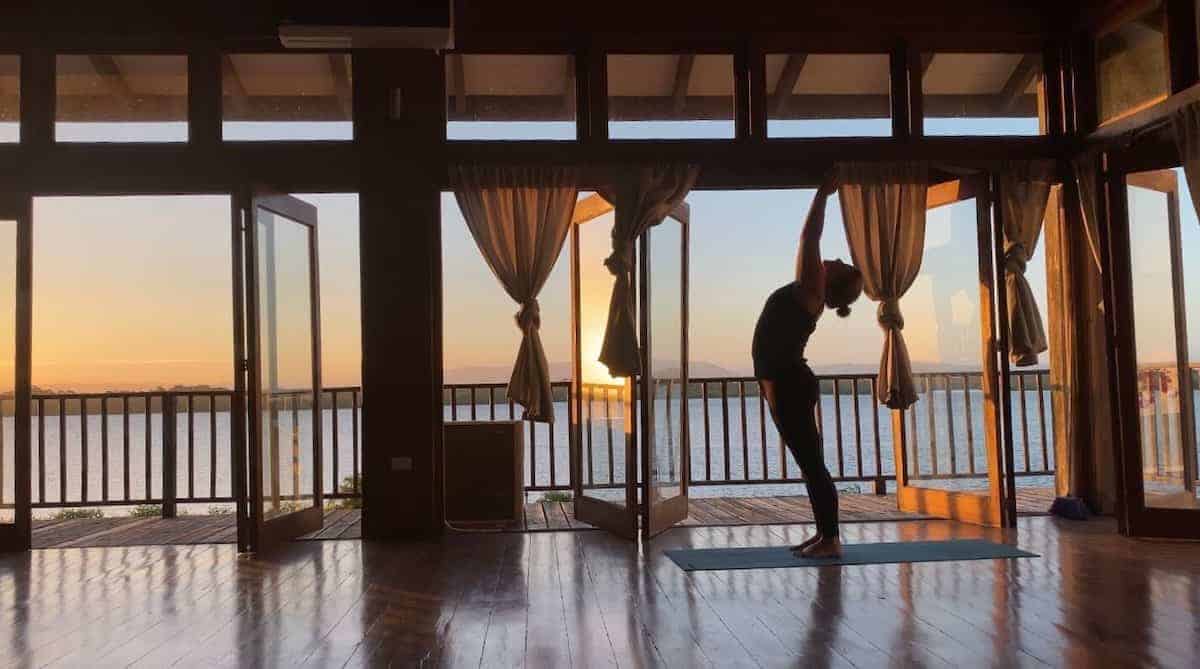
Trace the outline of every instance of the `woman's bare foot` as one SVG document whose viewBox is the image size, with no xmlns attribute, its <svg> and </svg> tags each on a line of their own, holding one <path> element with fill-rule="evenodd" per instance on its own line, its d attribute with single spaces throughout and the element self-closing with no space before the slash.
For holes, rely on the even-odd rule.
<svg viewBox="0 0 1200 669">
<path fill-rule="evenodd" d="M 810 546 L 820 541 L 822 537 L 819 533 L 810 537 L 803 542 L 790 548 L 791 552 L 795 554 L 800 554 Z"/>
<path fill-rule="evenodd" d="M 842 549 L 839 537 L 826 538 L 822 537 L 818 541 L 811 544 L 801 552 L 801 557 L 820 559 L 840 558 L 842 554 Z"/>
</svg>

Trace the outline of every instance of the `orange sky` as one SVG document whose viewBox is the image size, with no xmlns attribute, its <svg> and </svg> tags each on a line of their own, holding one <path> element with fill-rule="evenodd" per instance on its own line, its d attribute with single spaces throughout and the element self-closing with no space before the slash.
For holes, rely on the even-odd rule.
<svg viewBox="0 0 1200 669">
<path fill-rule="evenodd" d="M 33 383 L 39 387 L 88 391 L 182 385 L 231 386 L 233 373 L 231 309 L 230 208 L 228 196 L 37 198 L 34 205 L 34 316 Z M 360 371 L 357 211 L 356 195 L 322 195 L 305 197 L 319 206 L 324 385 L 358 384 Z M 283 331 L 284 342 L 296 341 L 295 333 Z M 291 282 L 282 282 L 280 291 L 286 297 Z"/>
</svg>

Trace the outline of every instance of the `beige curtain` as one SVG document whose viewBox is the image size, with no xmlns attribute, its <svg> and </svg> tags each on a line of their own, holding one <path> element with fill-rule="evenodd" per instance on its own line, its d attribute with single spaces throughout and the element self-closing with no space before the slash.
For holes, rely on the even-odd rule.
<svg viewBox="0 0 1200 669">
<path fill-rule="evenodd" d="M 526 420 L 553 422 L 553 404 L 547 359 L 539 335 L 540 315 L 537 297 L 558 258 L 570 228 L 577 195 L 578 172 L 569 168 L 522 168 L 466 165 L 454 167 L 452 174 L 457 202 L 482 255 L 505 290 L 521 307 L 515 318 L 523 338 L 508 387 L 508 397 L 523 406 Z"/>
<path fill-rule="evenodd" d="M 1078 156 L 1071 165 L 1075 176 L 1053 195 L 1046 213 L 1045 236 L 1047 266 L 1047 311 L 1049 323 L 1050 384 L 1053 403 L 1056 495 L 1084 500 L 1093 511 L 1106 512 L 1114 510 L 1116 486 L 1109 395 L 1107 325 L 1103 309 L 1103 282 L 1099 250 L 1099 159 L 1094 153 Z"/>
<path fill-rule="evenodd" d="M 893 409 L 904 409 L 916 402 L 917 396 L 912 376 L 911 364 L 902 332 L 904 323 L 898 302 L 912 284 L 920 270 L 924 244 L 928 179 L 928 165 L 923 163 L 848 163 L 837 165 L 840 201 L 852 260 L 863 274 L 865 294 L 879 303 L 878 321 L 885 334 L 877 387 L 879 401 Z"/>
<path fill-rule="evenodd" d="M 612 377 L 629 377 L 641 373 L 634 311 L 636 300 L 632 290 L 633 254 L 636 240 L 648 228 L 658 224 L 682 202 L 695 183 L 699 170 L 696 166 L 666 164 L 624 170 L 616 176 L 611 187 L 601 190 L 601 195 L 615 206 L 615 221 L 612 233 L 612 253 L 604 262 L 615 278 L 606 329 L 599 357 Z"/>
<path fill-rule="evenodd" d="M 1055 176 L 1055 165 L 1052 160 L 1009 162 L 1000 168 L 998 176 L 1005 246 L 1005 280 L 1007 296 L 1011 362 L 1017 367 L 1036 365 L 1040 354 L 1048 347 L 1042 319 L 1034 296 L 1025 276 L 1026 266 L 1033 255 L 1042 230 L 1050 189 Z"/>
</svg>

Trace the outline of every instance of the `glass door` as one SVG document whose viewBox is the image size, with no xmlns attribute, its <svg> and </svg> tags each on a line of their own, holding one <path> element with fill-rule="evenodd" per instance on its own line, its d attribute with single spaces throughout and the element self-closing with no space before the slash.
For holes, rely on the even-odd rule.
<svg viewBox="0 0 1200 669">
<path fill-rule="evenodd" d="M 30 367 L 31 341 L 31 273 L 32 239 L 30 223 L 30 200 L 26 197 L 10 197 L 0 194 L 0 552 L 29 550 L 31 542 L 31 508 L 30 407 L 31 385 Z"/>
<path fill-rule="evenodd" d="M 997 295 L 988 181 L 983 175 L 934 185 L 929 188 L 924 254 L 920 274 L 901 302 L 906 324 L 905 332 L 919 400 L 906 411 L 892 411 L 898 504 L 901 510 L 991 526 L 1002 526 L 1005 518 L 1000 416 L 1003 412 L 1004 341 L 998 340 L 1004 296 Z"/>
<path fill-rule="evenodd" d="M 686 519 L 688 515 L 688 490 L 690 457 L 688 419 L 688 385 L 687 324 L 689 207 L 685 204 L 663 222 L 647 231 L 642 239 L 641 294 L 643 370 L 648 370 L 641 380 L 640 396 L 645 398 L 641 456 L 643 537 L 652 537 Z"/>
<path fill-rule="evenodd" d="M 598 359 L 608 318 L 608 310 L 614 278 L 603 263 L 611 251 L 612 230 L 615 223 L 612 205 L 598 195 L 583 196 L 577 204 L 571 233 L 573 338 L 574 371 L 570 406 L 571 422 L 571 453 L 574 508 L 576 519 L 630 539 L 636 539 L 638 506 L 636 442 L 637 411 L 633 379 L 612 377 Z"/>
<path fill-rule="evenodd" d="M 1200 307 L 1189 309 L 1189 289 L 1198 277 L 1185 256 L 1200 252 L 1200 233 L 1191 202 L 1181 207 L 1181 197 L 1188 196 L 1181 168 L 1131 171 L 1116 167 L 1109 185 L 1115 189 L 1111 244 L 1113 263 L 1118 355 L 1118 397 L 1122 427 L 1120 444 L 1122 491 L 1125 501 L 1123 529 L 1134 536 L 1200 538 L 1200 500 L 1197 496 L 1197 466 L 1195 401 L 1197 367 L 1191 361 L 1188 326 L 1192 310 L 1200 314 Z"/>
<path fill-rule="evenodd" d="M 290 196 L 259 194 L 252 199 L 244 231 L 245 255 L 245 386 L 247 429 L 244 513 L 239 515 L 239 542 L 243 550 L 263 552 L 287 540 L 320 529 L 323 523 L 322 448 L 320 413 L 318 407 L 321 392 L 317 236 L 317 208 Z"/>
</svg>

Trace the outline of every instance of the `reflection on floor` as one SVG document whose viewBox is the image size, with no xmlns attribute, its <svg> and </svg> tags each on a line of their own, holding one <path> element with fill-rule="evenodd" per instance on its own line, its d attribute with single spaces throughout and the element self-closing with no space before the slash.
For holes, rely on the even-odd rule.
<svg viewBox="0 0 1200 669">
<path fill-rule="evenodd" d="M 0 557 L 0 608 L 9 624 L 0 627 L 0 663 L 21 666 L 464 666 L 867 667 L 890 666 L 969 667 L 981 666 L 1200 667 L 1195 611 L 1200 601 L 1200 545 L 1125 540 L 1108 519 L 1085 522 L 1025 517 L 1015 533 L 941 521 L 848 524 L 842 532 L 847 543 L 983 537 L 1014 542 L 1040 558 L 793 569 L 682 573 L 662 552 L 670 548 L 788 545 L 810 533 L 811 525 L 675 528 L 643 547 L 601 532 L 452 534 L 415 542 L 295 542 L 268 558 L 241 558 L 230 544 L 49 550 Z"/>
<path fill-rule="evenodd" d="M 185 516 L 168 520 L 157 518 L 106 518 L 34 522 L 33 543 L 35 548 L 99 547 L 107 546 L 231 543 L 236 541 L 235 517 L 231 515 Z M 697 498 L 690 501 L 690 516 L 684 525 L 710 526 L 812 522 L 813 516 L 806 496 L 734 498 Z M 917 515 L 898 512 L 894 495 L 879 496 L 843 494 L 840 499 L 842 519 L 847 522 L 859 522 L 922 518 Z M 575 520 L 571 502 L 535 502 L 526 505 L 524 524 L 503 529 L 533 531 L 590 529 L 589 525 Z M 327 511 L 323 530 L 305 537 L 309 539 L 361 539 L 361 513 L 358 509 L 344 510 Z M 1018 488 L 1018 510 L 1023 513 L 1045 513 L 1053 498 L 1052 490 L 1037 488 Z"/>
</svg>

